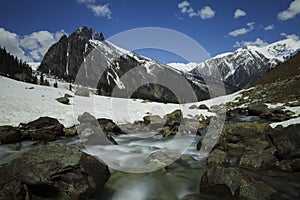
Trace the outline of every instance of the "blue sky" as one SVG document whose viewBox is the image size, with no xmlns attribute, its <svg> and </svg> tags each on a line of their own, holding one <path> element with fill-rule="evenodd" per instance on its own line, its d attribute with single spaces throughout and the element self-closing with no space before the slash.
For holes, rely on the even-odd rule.
<svg viewBox="0 0 300 200">
<path fill-rule="evenodd" d="M 160 27 L 167 28 L 181 32 L 192 38 L 202 45 L 211 56 L 234 50 L 245 45 L 264 45 L 289 37 L 297 38 L 300 34 L 300 0 L 228 0 L 224 1 L 216 0 L 191 0 L 187 1 L 163 0 L 53 0 L 11 0 L 1 2 L 0 11 L 0 45 L 6 47 L 10 52 L 27 61 L 40 61 L 50 45 L 57 41 L 64 34 L 70 34 L 80 26 L 87 26 L 103 33 L 106 38 L 129 29 L 144 27 Z M 181 59 L 169 53 L 152 50 L 139 51 L 147 56 L 163 62 L 179 62 Z"/>
</svg>

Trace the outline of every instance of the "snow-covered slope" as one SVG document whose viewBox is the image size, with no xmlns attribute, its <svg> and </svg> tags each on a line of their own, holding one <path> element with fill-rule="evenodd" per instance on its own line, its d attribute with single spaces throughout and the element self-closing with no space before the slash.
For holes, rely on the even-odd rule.
<svg viewBox="0 0 300 200">
<path fill-rule="evenodd" d="M 266 73 L 268 70 L 285 61 L 296 53 L 300 50 L 300 41 L 291 38 L 283 40 L 262 47 L 250 46 L 238 49 L 234 52 L 224 53 L 202 63 L 194 64 L 196 63 L 180 64 L 171 64 L 169 65 L 178 69 L 182 68 L 183 70 L 190 69 L 190 72 L 198 76 L 203 75 L 215 77 L 220 78 L 224 81 L 239 87 L 246 87 L 250 85 L 253 81 L 257 80 Z M 192 70 L 192 66 L 195 66 Z M 219 74 L 216 72 L 217 70 Z"/>
<path fill-rule="evenodd" d="M 78 124 L 77 117 L 85 111 L 89 112 L 99 118 L 106 118 L 113 119 L 115 122 L 120 123 L 133 122 L 137 120 L 142 120 L 144 116 L 151 114 L 158 115 L 162 117 L 166 114 L 171 112 L 177 109 L 181 109 L 185 117 L 188 117 L 202 114 L 205 116 L 210 116 L 215 115 L 206 110 L 190 109 L 191 104 L 168 104 L 152 102 L 145 103 L 141 100 L 135 99 L 131 99 L 115 98 L 96 95 L 92 95 L 89 97 L 83 97 L 75 95 L 67 89 L 63 89 L 37 85 L 17 81 L 1 76 L 0 77 L 0 114 L 0 125 L 12 125 L 16 126 L 20 123 L 26 123 L 34 120 L 42 116 L 48 116 L 56 118 L 67 127 Z M 238 94 L 232 94 L 232 95 L 220 97 L 203 102 L 208 106 L 217 105 L 232 100 L 237 97 Z M 73 95 L 74 97 L 70 99 L 71 106 L 59 103 L 55 99 L 62 96 L 67 93 Z M 197 103 L 193 103 L 193 105 L 200 105 L 201 101 Z"/>
</svg>

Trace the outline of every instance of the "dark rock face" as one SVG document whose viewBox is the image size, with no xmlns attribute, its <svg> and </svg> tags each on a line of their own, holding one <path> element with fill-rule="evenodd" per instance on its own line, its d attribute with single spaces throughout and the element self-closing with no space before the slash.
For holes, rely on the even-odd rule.
<svg viewBox="0 0 300 200">
<path fill-rule="evenodd" d="M 83 199 L 87 199 L 93 195 L 98 189 L 102 188 L 110 176 L 110 173 L 107 166 L 103 164 L 95 158 L 80 151 L 77 147 L 70 145 L 54 144 L 56 145 L 46 145 L 10 156 L 0 162 L 0 186 L 1 188 L 0 199 Z"/>
<path fill-rule="evenodd" d="M 49 141 L 53 141 L 59 137 L 64 135 L 64 130 L 63 132 L 64 126 L 60 124 L 58 120 L 50 117 L 41 117 L 38 119 L 33 121 L 26 124 L 20 124 L 21 133 L 23 141 L 24 140 L 36 140 Z"/>
<path fill-rule="evenodd" d="M 88 53 L 92 48 L 92 45 L 88 45 L 90 39 L 95 39 L 101 41 L 105 40 L 102 33 L 97 33 L 93 30 L 86 27 L 82 27 L 74 32 L 68 37 L 64 35 L 59 41 L 59 42 L 55 44 L 51 47 L 46 54 L 38 70 L 45 73 L 49 73 L 58 76 L 59 78 L 63 78 L 67 80 L 74 80 L 78 71 L 78 70 L 82 63 L 84 58 L 84 53 Z"/>
</svg>

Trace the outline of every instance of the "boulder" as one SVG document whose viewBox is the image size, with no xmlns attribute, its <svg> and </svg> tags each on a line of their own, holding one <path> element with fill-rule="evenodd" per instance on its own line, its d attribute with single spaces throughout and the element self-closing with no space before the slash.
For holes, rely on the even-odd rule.
<svg viewBox="0 0 300 200">
<path fill-rule="evenodd" d="M 99 125 L 99 124 L 97 120 L 94 116 L 87 112 L 82 113 L 84 114 L 78 116 L 78 120 L 81 124 L 84 123 L 88 123 L 92 124 L 96 126 Z"/>
<path fill-rule="evenodd" d="M 64 130 L 63 132 L 64 125 L 60 124 L 58 120 L 50 117 L 41 117 L 36 120 L 33 121 L 26 124 L 20 124 L 21 136 L 23 140 L 33 140 L 51 141 L 55 140 L 59 137 L 64 136 Z"/>
<path fill-rule="evenodd" d="M 69 105 L 69 99 L 66 97 L 58 97 L 60 98 L 56 98 L 55 100 L 63 104 Z"/>
<path fill-rule="evenodd" d="M 273 169 L 276 164 L 277 159 L 276 158 L 269 150 L 262 150 L 258 151 L 253 151 L 245 152 L 241 158 L 240 159 L 240 163 L 239 161 L 240 166 L 244 166 L 245 167 L 259 169 L 257 168 L 269 169 Z"/>
<path fill-rule="evenodd" d="M 200 109 L 204 109 L 208 110 L 209 108 L 204 104 L 200 104 L 198 108 Z"/>
<path fill-rule="evenodd" d="M 269 109 L 268 110 L 268 106 L 262 103 L 258 103 L 254 104 L 250 104 L 248 108 L 248 114 L 251 115 L 255 115 L 253 116 L 258 115 L 256 116 L 265 115 L 270 115 L 271 113 Z"/>
<path fill-rule="evenodd" d="M 107 134 L 105 135 L 115 135 L 126 134 L 117 124 L 112 121 L 114 120 L 109 119 L 101 118 L 96 120 L 98 121 L 98 122 L 103 131 Z"/>
<path fill-rule="evenodd" d="M 105 185 L 110 176 L 110 173 L 108 167 L 95 158 L 81 151 L 76 147 L 72 145 L 53 144 L 39 147 L 9 156 L 0 162 L 0 186 L 1 188 L 0 199 L 71 199 L 88 199 L 96 192 Z"/>
<path fill-rule="evenodd" d="M 289 172 L 300 172 L 300 160 L 298 157 L 297 159 L 285 160 L 280 161 L 278 165 L 281 170 Z"/>
<path fill-rule="evenodd" d="M 277 191 L 272 188 L 264 183 L 252 178 L 245 174 L 240 170 L 236 168 L 213 167 L 208 169 L 203 175 L 201 179 L 200 188 L 200 192 L 205 193 L 211 193 L 216 194 L 223 195 L 223 199 L 246 199 L 253 200 L 260 199 L 258 200 L 272 199 L 273 195 L 277 194 Z"/>
<path fill-rule="evenodd" d="M 0 126 L 0 144 L 16 143 L 21 141 L 22 140 L 20 130 L 19 128 L 10 126 Z"/>
<path fill-rule="evenodd" d="M 219 150 L 218 151 L 217 149 L 212 151 L 207 159 L 207 164 L 210 165 L 224 165 L 228 162 L 226 152 Z"/>
<path fill-rule="evenodd" d="M 65 128 L 63 130 L 64 132 L 66 137 L 72 137 L 77 135 L 77 131 L 76 126 L 71 126 L 73 127 Z"/>
<path fill-rule="evenodd" d="M 173 112 L 168 114 L 163 117 L 163 118 L 166 122 L 166 125 L 169 126 L 180 125 L 183 119 L 183 115 L 181 110 L 179 109 L 178 109 L 174 111 Z"/>
</svg>

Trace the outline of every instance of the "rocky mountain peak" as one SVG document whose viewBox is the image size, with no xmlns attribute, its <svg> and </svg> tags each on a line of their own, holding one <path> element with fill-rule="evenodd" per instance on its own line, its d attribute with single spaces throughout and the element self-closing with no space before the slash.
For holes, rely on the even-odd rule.
<svg viewBox="0 0 300 200">
<path fill-rule="evenodd" d="M 86 26 L 82 27 L 73 32 L 70 36 L 70 37 L 74 37 L 78 38 L 82 40 L 88 40 L 92 39 L 93 40 L 104 41 L 105 39 L 102 32 L 98 33 L 98 32 L 91 28 L 85 27 Z"/>
</svg>

